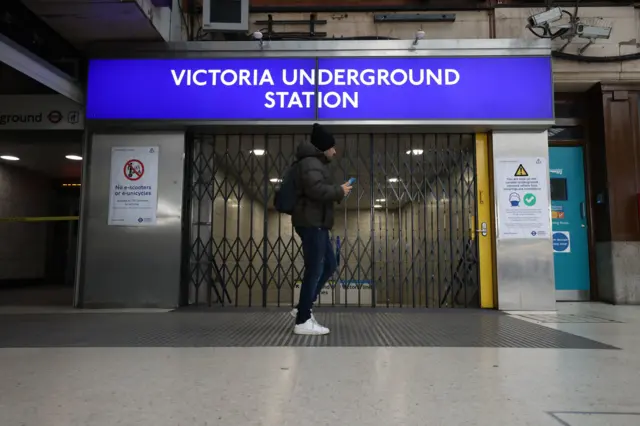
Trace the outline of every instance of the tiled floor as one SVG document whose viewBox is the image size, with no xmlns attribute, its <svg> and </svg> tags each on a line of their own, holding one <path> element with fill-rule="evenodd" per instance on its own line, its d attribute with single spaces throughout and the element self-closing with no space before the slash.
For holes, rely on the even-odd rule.
<svg viewBox="0 0 640 426">
<path fill-rule="evenodd" d="M 5 426 L 82 426 L 147 425 L 159 426 L 206 425 L 327 425 L 514 426 L 521 425 L 544 426 L 638 426 L 640 422 L 640 307 L 585 305 L 561 305 L 561 314 L 608 319 L 620 322 L 549 322 L 549 318 L 537 318 L 538 324 L 618 347 L 623 350 L 432 347 L 140 347 L 26 348 L 0 349 L 0 425 Z M 71 332 L 75 321 L 87 321 L 88 316 L 68 314 Z M 0 328 L 9 325 L 0 314 Z"/>
</svg>

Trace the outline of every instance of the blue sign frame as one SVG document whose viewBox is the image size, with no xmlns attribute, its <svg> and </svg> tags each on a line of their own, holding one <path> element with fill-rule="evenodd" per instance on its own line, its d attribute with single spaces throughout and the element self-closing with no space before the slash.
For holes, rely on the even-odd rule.
<svg viewBox="0 0 640 426">
<path fill-rule="evenodd" d="M 88 120 L 177 120 L 200 121 L 386 121 L 399 120 L 422 121 L 553 121 L 553 80 L 550 56 L 497 57 L 389 57 L 273 58 L 159 59 L 95 59 L 90 61 L 86 115 Z"/>
</svg>

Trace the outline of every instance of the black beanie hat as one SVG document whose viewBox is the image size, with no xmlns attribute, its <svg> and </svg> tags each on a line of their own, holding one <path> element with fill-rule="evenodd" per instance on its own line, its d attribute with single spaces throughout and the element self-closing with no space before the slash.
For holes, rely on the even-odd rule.
<svg viewBox="0 0 640 426">
<path fill-rule="evenodd" d="M 336 144 L 334 137 L 329 133 L 321 126 L 317 123 L 315 123 L 312 130 L 311 137 L 311 143 L 319 150 L 324 152 L 334 147 Z"/>
</svg>

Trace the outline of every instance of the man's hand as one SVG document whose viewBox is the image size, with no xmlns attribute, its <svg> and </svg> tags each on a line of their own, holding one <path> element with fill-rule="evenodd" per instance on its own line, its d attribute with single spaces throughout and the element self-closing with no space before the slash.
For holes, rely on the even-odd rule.
<svg viewBox="0 0 640 426">
<path fill-rule="evenodd" d="M 352 186 L 348 183 L 350 182 L 345 182 L 341 187 L 344 193 L 344 195 L 345 197 L 349 195 L 352 189 Z"/>
</svg>

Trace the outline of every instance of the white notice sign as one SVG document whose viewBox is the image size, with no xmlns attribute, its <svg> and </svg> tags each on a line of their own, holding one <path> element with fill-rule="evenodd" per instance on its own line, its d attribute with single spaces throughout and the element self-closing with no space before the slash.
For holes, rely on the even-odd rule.
<svg viewBox="0 0 640 426">
<path fill-rule="evenodd" d="M 496 163 L 496 178 L 498 190 L 498 239 L 549 239 L 551 227 L 550 217 L 548 187 L 549 177 L 545 158 L 533 157 L 527 157 L 516 159 L 498 159 Z"/>
<path fill-rule="evenodd" d="M 111 155 L 110 200 L 109 205 L 108 224 L 119 226 L 147 226 L 156 224 L 157 206 L 158 164 L 159 147 L 113 147 Z"/>
</svg>

